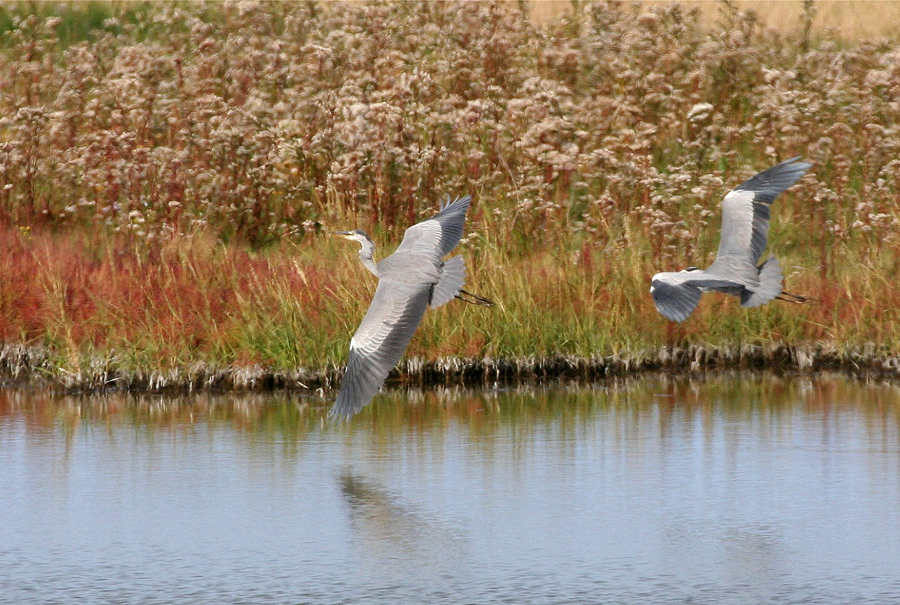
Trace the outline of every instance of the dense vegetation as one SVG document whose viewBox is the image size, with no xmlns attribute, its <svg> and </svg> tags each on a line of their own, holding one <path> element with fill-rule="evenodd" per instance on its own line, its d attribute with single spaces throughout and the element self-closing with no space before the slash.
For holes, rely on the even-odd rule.
<svg viewBox="0 0 900 605">
<path fill-rule="evenodd" d="M 616 2 L 577 3 L 575 13 L 537 25 L 512 3 L 239 3 L 8 5 L 0 10 L 0 330 L 7 369 L 28 365 L 22 344 L 48 373 L 77 383 L 88 375 L 205 376 L 226 370 L 286 372 L 339 365 L 375 286 L 347 242 L 326 237 L 330 229 L 365 227 L 387 255 L 413 221 L 430 216 L 446 196 L 473 194 L 474 201 L 460 251 L 469 262 L 469 289 L 498 301 L 492 310 L 455 304 L 428 314 L 408 353 L 414 358 L 532 359 L 558 356 L 640 358 L 668 344 L 712 348 L 808 346 L 889 356 L 900 351 L 900 266 L 900 45 L 896 38 L 850 42 L 811 35 L 808 25 L 777 32 L 726 2 L 713 26 L 676 5 L 644 12 Z M 820 299 L 804 307 L 776 303 L 748 311 L 722 296 L 707 296 L 689 321 L 675 326 L 658 315 L 647 290 L 652 273 L 711 262 L 717 245 L 719 202 L 726 191 L 755 172 L 797 154 L 815 167 L 774 206 L 769 248 L 786 267 L 787 289 Z"/>
</svg>

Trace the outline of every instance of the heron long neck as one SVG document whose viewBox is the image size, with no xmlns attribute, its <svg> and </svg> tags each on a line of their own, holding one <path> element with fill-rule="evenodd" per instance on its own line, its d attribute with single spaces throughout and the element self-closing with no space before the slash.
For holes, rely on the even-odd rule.
<svg viewBox="0 0 900 605">
<path fill-rule="evenodd" d="M 361 242 L 362 247 L 359 253 L 359 258 L 367 269 L 376 276 L 379 276 L 379 271 L 377 265 L 373 259 L 374 249 L 374 244 L 368 241 L 366 242 Z"/>
</svg>

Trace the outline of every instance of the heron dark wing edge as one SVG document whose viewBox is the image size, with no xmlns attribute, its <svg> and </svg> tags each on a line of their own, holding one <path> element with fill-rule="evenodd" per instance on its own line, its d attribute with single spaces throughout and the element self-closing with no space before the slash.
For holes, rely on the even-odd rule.
<svg viewBox="0 0 900 605">
<path fill-rule="evenodd" d="M 701 292 L 697 287 L 684 284 L 673 285 L 660 280 L 653 280 L 651 290 L 652 296 L 657 310 L 664 316 L 672 321 L 681 322 L 687 319 L 695 309 L 700 300 Z"/>
</svg>

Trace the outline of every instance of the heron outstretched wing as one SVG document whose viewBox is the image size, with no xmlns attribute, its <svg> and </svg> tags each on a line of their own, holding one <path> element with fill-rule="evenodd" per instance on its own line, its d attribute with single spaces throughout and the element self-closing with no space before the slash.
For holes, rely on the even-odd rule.
<svg viewBox="0 0 900 605">
<path fill-rule="evenodd" d="M 696 307 L 704 290 L 715 290 L 722 291 L 741 286 L 730 280 L 707 274 L 705 271 L 690 271 L 665 273 L 655 275 L 651 283 L 651 293 L 656 307 L 661 314 L 670 320 L 680 322 L 688 318 Z"/>
<path fill-rule="evenodd" d="M 462 237 L 466 213 L 471 201 L 471 195 L 457 199 L 443 207 L 440 212 L 431 218 L 409 227 L 406 231 L 397 252 L 415 251 L 436 254 L 436 260 L 440 260 L 454 249 Z"/>
<path fill-rule="evenodd" d="M 379 283 L 370 306 L 360 325 L 352 338 L 347 366 L 339 393 L 330 414 L 337 417 L 349 418 L 367 404 L 380 388 L 391 369 L 397 364 L 404 353 L 427 308 L 430 292 L 430 285 L 410 284 L 382 278 Z"/>
<path fill-rule="evenodd" d="M 771 205 L 777 196 L 798 181 L 811 166 L 798 156 L 785 161 L 757 174 L 736 187 L 725 196 L 722 205 L 722 224 L 718 257 L 727 256 L 738 256 L 756 265 L 766 246 Z"/>
<path fill-rule="evenodd" d="M 699 303 L 701 292 L 698 288 L 682 284 L 675 284 L 654 280 L 650 290 L 656 307 L 663 316 L 672 321 L 681 322 L 688 318 Z"/>
</svg>

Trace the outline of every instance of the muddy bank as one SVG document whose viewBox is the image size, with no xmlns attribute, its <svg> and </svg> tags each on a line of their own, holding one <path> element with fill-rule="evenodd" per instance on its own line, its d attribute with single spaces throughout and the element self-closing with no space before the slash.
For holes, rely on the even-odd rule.
<svg viewBox="0 0 900 605">
<path fill-rule="evenodd" d="M 669 347 L 618 355 L 601 355 L 589 357 L 561 356 L 512 359 L 492 359 L 443 358 L 429 361 L 418 358 L 405 359 L 392 373 L 389 382 L 427 387 L 448 384 L 472 386 L 490 385 L 496 382 L 537 382 L 558 378 L 592 380 L 660 371 L 691 372 L 718 369 L 768 369 L 806 373 L 827 370 L 886 377 L 900 376 L 900 356 L 874 344 L 844 349 L 825 344 L 797 346 L 773 344 L 712 347 L 697 345 Z M 89 392 L 120 391 L 154 393 L 210 391 L 329 390 L 339 385 L 343 368 L 334 366 L 319 368 L 297 368 L 288 371 L 271 369 L 261 366 L 217 367 L 201 362 L 169 370 L 129 369 L 118 366 L 114 356 L 66 361 L 46 348 L 11 345 L 0 348 L 0 386 L 8 388 L 48 388 L 62 392 Z"/>
</svg>

